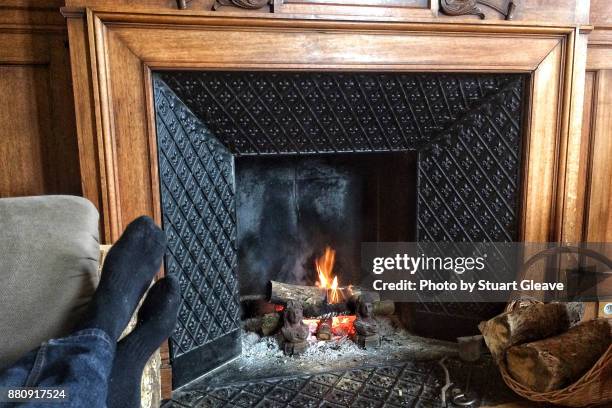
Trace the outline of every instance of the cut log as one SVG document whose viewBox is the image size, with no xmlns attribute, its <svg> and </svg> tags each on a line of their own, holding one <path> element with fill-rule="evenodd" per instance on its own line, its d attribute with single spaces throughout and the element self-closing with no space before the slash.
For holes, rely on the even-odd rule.
<svg viewBox="0 0 612 408">
<path fill-rule="evenodd" d="M 516 381 L 537 392 L 546 392 L 560 389 L 571 384 L 577 380 L 589 370 L 610 346 L 612 341 L 611 327 L 607 319 L 596 319 L 578 324 L 563 334 L 534 342 L 511 347 L 506 354 L 507 367 L 510 374 Z"/>
<path fill-rule="evenodd" d="M 323 302 L 319 304 L 303 304 L 303 313 L 304 317 L 309 318 L 329 317 L 334 316 L 344 315 L 352 313 L 352 310 L 347 303 L 338 303 L 330 304 Z"/>
<path fill-rule="evenodd" d="M 539 340 L 563 332 L 569 328 L 569 319 L 566 305 L 559 303 L 551 303 L 549 304 L 536 304 L 516 309 L 502 314 L 479 324 L 479 328 L 484 337 L 487 346 L 495 358 L 503 358 L 504 351 L 511 346 L 530 341 Z"/>
<path fill-rule="evenodd" d="M 355 299 L 360 296 L 367 296 L 369 300 L 373 303 L 375 314 L 380 315 L 386 315 L 394 313 L 394 305 L 380 301 L 380 295 L 376 292 L 372 291 L 368 291 L 358 287 L 347 287 L 339 288 L 341 302 L 331 304 L 327 303 L 327 290 L 312 286 L 290 284 L 274 281 L 270 281 L 268 287 L 268 302 L 276 304 L 285 305 L 291 300 L 299 302 L 302 305 L 304 317 L 319 317 L 332 314 L 336 315 L 350 313 L 354 313 Z"/>
<path fill-rule="evenodd" d="M 286 305 L 289 300 L 293 300 L 305 303 L 311 303 L 326 302 L 328 295 L 328 290 L 313 286 L 289 284 L 271 280 L 268 286 L 268 301 L 272 303 Z M 369 291 L 359 287 L 352 286 L 348 287 L 341 287 L 337 289 L 340 300 L 348 303 L 360 296 L 367 296 L 371 302 L 375 302 L 380 301 L 380 296 L 377 292 Z"/>
<path fill-rule="evenodd" d="M 269 283 L 268 300 L 271 303 L 285 305 L 291 300 L 299 302 L 303 304 L 306 303 L 315 304 L 325 302 L 327 294 L 325 289 L 322 289 L 315 286 L 297 285 L 284 283 L 271 280 Z"/>
<path fill-rule="evenodd" d="M 368 301 L 374 303 L 381 302 L 380 295 L 378 292 L 365 289 L 361 287 L 355 286 L 340 288 L 341 294 L 341 298 L 349 300 L 354 302 L 361 297 L 365 297 Z"/>
<path fill-rule="evenodd" d="M 340 314 L 345 312 L 349 309 L 345 303 L 331 305 L 326 302 L 326 290 L 314 286 L 296 285 L 274 281 L 270 281 L 269 286 L 269 291 L 268 302 L 286 306 L 289 301 L 299 302 L 303 309 L 303 313 L 304 317 L 316 317 L 326 315 L 332 313 Z"/>
</svg>

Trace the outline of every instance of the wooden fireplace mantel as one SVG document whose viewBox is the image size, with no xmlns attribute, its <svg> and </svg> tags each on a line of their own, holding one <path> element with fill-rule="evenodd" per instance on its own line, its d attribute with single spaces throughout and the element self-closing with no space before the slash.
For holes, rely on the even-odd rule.
<svg viewBox="0 0 612 408">
<path fill-rule="evenodd" d="M 86 9 L 63 9 L 68 23 L 83 192 L 101 211 L 104 242 L 110 243 L 116 240 L 127 223 L 138 215 L 147 214 L 161 222 L 160 197 L 151 75 L 154 70 L 190 69 L 225 70 L 334 70 L 500 72 L 529 74 L 529 101 L 526 111 L 523 181 L 520 220 L 520 238 L 525 241 L 578 241 L 582 238 L 583 216 L 575 208 L 582 208 L 580 185 L 585 183 L 584 160 L 579 149 L 569 148 L 580 144 L 586 53 L 585 33 L 589 27 L 543 23 L 460 20 L 451 22 L 433 19 L 408 21 L 395 18 L 279 15 L 264 14 L 248 15 L 226 12 L 155 10 L 94 7 Z"/>
<path fill-rule="evenodd" d="M 139 214 L 149 214 L 160 220 L 151 78 L 152 70 L 186 69 L 319 70 L 354 70 L 492 72 L 518 72 L 531 74 L 530 97 L 527 119 L 521 236 L 525 241 L 568 240 L 577 239 L 581 224 L 564 213 L 574 206 L 578 177 L 571 169 L 579 163 L 579 151 L 567 148 L 579 134 L 579 120 L 585 61 L 582 35 L 578 26 L 516 22 L 408 22 L 395 19 L 355 19 L 301 18 L 273 15 L 244 16 L 228 13 L 161 11 L 119 11 L 95 7 L 87 10 L 85 15 L 64 10 L 68 19 L 84 194 L 99 206 L 103 215 L 105 241 L 113 242 L 128 222 Z"/>
</svg>

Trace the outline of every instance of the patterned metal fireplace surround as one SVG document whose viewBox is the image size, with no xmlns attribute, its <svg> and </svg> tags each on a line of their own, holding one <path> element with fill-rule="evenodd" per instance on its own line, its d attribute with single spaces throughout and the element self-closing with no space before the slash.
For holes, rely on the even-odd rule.
<svg viewBox="0 0 612 408">
<path fill-rule="evenodd" d="M 165 270 L 180 277 L 182 299 L 178 325 L 171 339 L 174 387 L 180 386 L 240 353 L 240 309 L 237 267 L 234 157 L 247 155 L 316 154 L 416 151 L 418 155 L 417 176 L 417 194 L 417 236 L 419 241 L 512 241 L 517 239 L 523 101 L 526 77 L 522 75 L 476 74 L 257 72 L 163 72 L 155 75 L 154 85 L 163 224 L 170 240 Z M 491 313 L 491 304 L 418 304 L 418 312 L 437 319 L 435 324 L 446 324 L 463 319 L 477 320 Z"/>
</svg>

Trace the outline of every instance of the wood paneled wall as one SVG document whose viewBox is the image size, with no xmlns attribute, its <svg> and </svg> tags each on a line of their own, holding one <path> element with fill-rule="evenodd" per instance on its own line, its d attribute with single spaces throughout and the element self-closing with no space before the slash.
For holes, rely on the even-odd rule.
<svg viewBox="0 0 612 408">
<path fill-rule="evenodd" d="M 81 188 L 70 67 L 66 26 L 59 9 L 63 2 L 59 0 L 0 0 L 0 197 L 61 193 L 68 194 L 81 194 Z"/>
<path fill-rule="evenodd" d="M 583 153 L 584 191 L 584 215 L 582 240 L 592 242 L 612 242 L 612 3 L 608 0 L 591 0 L 590 21 L 595 27 L 589 36 L 587 54 L 581 146 Z M 611 317 L 604 313 L 604 307 L 609 302 L 600 302 L 598 312 L 600 316 Z"/>
<path fill-rule="evenodd" d="M 612 167 L 610 163 L 612 156 L 612 60 L 610 60 L 610 69 L 588 71 L 586 79 L 583 137 L 590 149 L 587 177 L 588 181 L 586 195 L 585 209 L 584 240 L 592 242 L 612 242 Z"/>
<path fill-rule="evenodd" d="M 98 191 L 83 191 L 81 174 L 88 174 L 89 167 L 96 167 L 97 160 L 79 161 L 74 101 L 70 68 L 70 54 L 80 60 L 74 63 L 78 69 L 90 69 L 86 53 L 88 43 L 74 43 L 75 51 L 68 48 L 66 23 L 59 11 L 60 7 L 115 7 L 129 10 L 142 9 L 160 11 L 176 10 L 176 0 L 133 0 L 128 2 L 117 0 L 0 0 L 0 197 L 57 193 L 84 194 L 99 204 Z M 582 238 L 591 241 L 612 241 L 612 188 L 609 181 L 612 176 L 610 160 L 612 156 L 612 109 L 612 3 L 607 0 L 524 0 L 517 3 L 516 20 L 537 20 L 544 24 L 557 23 L 590 23 L 596 26 L 589 39 L 582 135 L 579 146 L 567 146 L 581 150 L 581 178 L 585 187 L 577 193 L 583 206 Z M 215 0 L 194 0 L 189 3 L 189 10 L 209 10 Z M 91 106 L 77 106 L 78 117 L 76 123 L 91 121 Z M 414 0 L 420 9 L 428 8 L 435 11 L 434 3 Z M 485 7 L 488 19 L 496 19 L 501 17 Z M 463 18 L 453 18 L 440 15 L 439 20 L 459 22 Z M 220 14 L 227 10 L 244 14 L 248 11 L 227 7 Z M 81 87 L 78 92 L 92 92 Z"/>
</svg>

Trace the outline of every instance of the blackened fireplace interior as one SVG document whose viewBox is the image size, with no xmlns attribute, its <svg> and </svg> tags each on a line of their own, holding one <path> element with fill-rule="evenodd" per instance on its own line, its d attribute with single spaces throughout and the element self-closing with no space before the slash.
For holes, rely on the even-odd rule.
<svg viewBox="0 0 612 408">
<path fill-rule="evenodd" d="M 167 273 L 179 276 L 182 296 L 178 325 L 170 341 L 174 387 L 178 387 L 240 355 L 243 321 L 253 315 L 264 300 L 269 280 L 313 286 L 317 278 L 313 262 L 328 245 L 336 250 L 335 272 L 341 284 L 360 282 L 360 242 L 417 241 L 516 241 L 518 234 L 523 112 L 527 76 L 511 74 L 387 73 L 343 72 L 267 72 L 173 71 L 154 74 L 154 88 L 163 225 L 170 241 L 165 263 Z M 420 303 L 395 310 L 409 310 L 410 330 L 420 335 L 447 339 L 476 332 L 476 323 L 498 312 L 501 305 L 484 303 L 472 304 Z"/>
<path fill-rule="evenodd" d="M 238 271 L 241 298 L 258 299 L 266 295 L 269 280 L 305 285 L 315 285 L 317 278 L 313 267 L 316 259 L 328 245 L 336 250 L 334 272 L 339 278 L 340 284 L 357 283 L 361 280 L 359 260 L 362 242 L 414 241 L 416 230 L 414 222 L 397 222 L 398 219 L 415 220 L 416 196 L 404 192 L 416 190 L 416 160 L 414 152 L 388 153 L 304 155 L 295 157 L 289 155 L 240 157 L 235 160 L 237 221 Z"/>
</svg>

